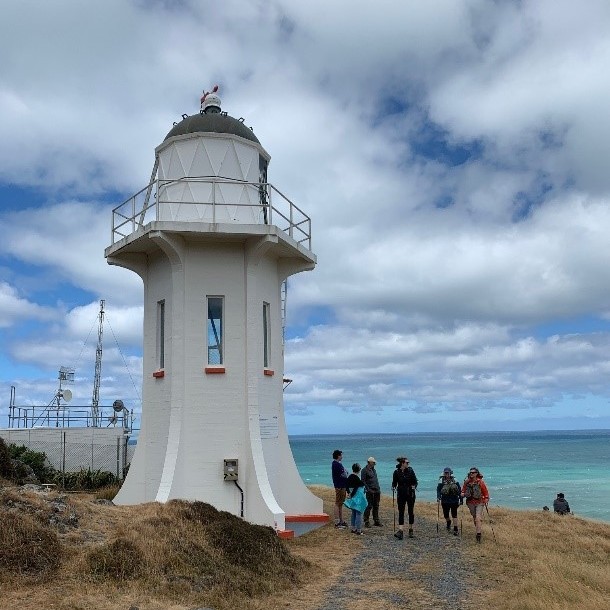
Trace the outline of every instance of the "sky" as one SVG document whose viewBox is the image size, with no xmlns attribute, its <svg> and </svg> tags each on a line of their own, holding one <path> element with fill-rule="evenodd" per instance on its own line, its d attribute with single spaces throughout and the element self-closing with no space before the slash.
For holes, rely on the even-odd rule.
<svg viewBox="0 0 610 610">
<path fill-rule="evenodd" d="M 141 390 L 142 285 L 133 272 L 107 265 L 103 251 L 111 242 L 111 210 L 149 183 L 155 149 L 181 115 L 198 113 L 201 93 L 218 83 L 224 111 L 246 121 L 270 155 L 269 181 L 312 217 L 312 248 L 318 259 L 316 270 L 290 278 L 284 373 L 293 380 L 284 395 L 289 434 L 610 428 L 610 170 L 610 80 L 610 4 L 605 0 L 428 0 L 382 0 L 372 3 L 272 0 L 107 0 L 103 2 L 6 0 L 0 22 L 0 357 L 0 426 L 6 426 L 11 385 L 15 387 L 17 405 L 48 404 L 56 392 L 59 366 L 75 367 L 74 404 L 91 405 L 99 300 L 105 299 L 104 348 L 100 402 L 108 406 L 118 397 L 138 413 Z"/>
</svg>

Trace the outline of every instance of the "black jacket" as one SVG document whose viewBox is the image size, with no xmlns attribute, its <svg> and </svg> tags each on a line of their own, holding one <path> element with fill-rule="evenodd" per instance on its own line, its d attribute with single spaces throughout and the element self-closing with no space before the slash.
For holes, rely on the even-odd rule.
<svg viewBox="0 0 610 610">
<path fill-rule="evenodd" d="M 365 486 L 364 484 L 358 475 L 354 473 L 351 473 L 348 478 L 346 484 L 347 493 L 351 495 L 355 492 L 357 488 Z"/>
<path fill-rule="evenodd" d="M 414 471 L 410 466 L 403 470 L 397 467 L 393 474 L 392 488 L 397 490 L 398 495 L 404 496 L 407 495 L 414 495 L 418 482 Z"/>
</svg>

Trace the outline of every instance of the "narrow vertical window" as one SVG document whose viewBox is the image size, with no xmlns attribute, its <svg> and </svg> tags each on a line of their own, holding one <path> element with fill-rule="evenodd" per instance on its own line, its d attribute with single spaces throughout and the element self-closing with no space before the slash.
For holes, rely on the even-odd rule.
<svg viewBox="0 0 610 610">
<path fill-rule="evenodd" d="M 156 343 L 157 365 L 157 369 L 164 369 L 165 327 L 165 300 L 157 301 L 157 338 Z"/>
<path fill-rule="evenodd" d="M 208 364 L 213 365 L 219 365 L 223 364 L 223 297 L 211 296 L 207 296 L 207 336 L 208 358 Z"/>
<path fill-rule="evenodd" d="M 263 301 L 263 353 L 264 367 L 268 368 L 270 365 L 270 304 Z"/>
</svg>

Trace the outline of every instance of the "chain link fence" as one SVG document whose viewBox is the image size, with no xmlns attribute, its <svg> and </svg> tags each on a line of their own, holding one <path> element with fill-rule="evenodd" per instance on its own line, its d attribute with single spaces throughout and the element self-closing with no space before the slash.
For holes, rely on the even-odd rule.
<svg viewBox="0 0 610 610">
<path fill-rule="evenodd" d="M 120 481 L 124 478 L 134 453 L 135 445 L 129 445 L 129 436 L 125 435 L 108 434 L 103 430 L 97 433 L 95 428 L 87 428 L 80 430 L 72 428 L 63 430 L 44 430 L 40 429 L 18 430 L 0 430 L 0 435 L 6 443 L 24 446 L 33 451 L 45 453 L 49 464 L 56 470 L 64 474 L 84 470 L 109 472 L 115 475 Z"/>
</svg>

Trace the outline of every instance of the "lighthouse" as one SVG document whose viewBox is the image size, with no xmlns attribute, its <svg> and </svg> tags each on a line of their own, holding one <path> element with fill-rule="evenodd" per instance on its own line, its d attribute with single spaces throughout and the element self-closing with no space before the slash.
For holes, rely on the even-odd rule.
<svg viewBox="0 0 610 610">
<path fill-rule="evenodd" d="M 217 87 L 202 97 L 200 112 L 182 116 L 155 150 L 155 160 L 150 183 L 113 211 L 111 245 L 104 251 L 108 263 L 130 269 L 140 276 L 144 284 L 142 421 L 140 434 L 129 472 L 114 502 L 121 505 L 176 499 L 204 501 L 254 523 L 271 526 L 284 536 L 326 521 L 321 501 L 306 488 L 297 470 L 287 436 L 283 405 L 284 373 L 284 333 L 287 277 L 314 268 L 317 260 L 311 249 L 311 219 L 266 179 L 270 156 L 243 119 L 231 117 L 222 109 Z"/>
</svg>

